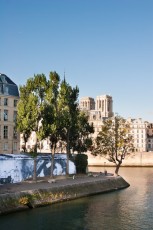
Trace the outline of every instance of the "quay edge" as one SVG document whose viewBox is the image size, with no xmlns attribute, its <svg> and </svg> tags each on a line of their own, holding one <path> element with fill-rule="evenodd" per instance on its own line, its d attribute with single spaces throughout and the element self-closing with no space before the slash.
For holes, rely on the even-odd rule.
<svg viewBox="0 0 153 230">
<path fill-rule="evenodd" d="M 77 199 L 83 197 L 99 194 L 109 192 L 111 192 L 122 189 L 127 188 L 131 185 L 127 182 L 120 176 L 115 177 L 115 176 L 108 177 L 102 176 L 97 177 L 91 177 L 85 178 L 81 180 L 77 179 L 73 180 L 74 179 L 67 179 L 67 183 L 61 183 L 61 181 L 56 181 L 58 182 L 50 185 L 47 181 L 44 183 L 38 183 L 32 184 L 35 186 L 29 188 L 27 183 L 27 189 L 22 190 L 22 186 L 16 185 L 20 188 L 16 191 L 10 191 L 0 194 L 0 215 L 6 214 L 19 211 L 25 210 L 31 208 L 36 208 L 41 206 L 45 206 L 64 201 Z M 37 184 L 37 189 L 36 187 Z"/>
</svg>

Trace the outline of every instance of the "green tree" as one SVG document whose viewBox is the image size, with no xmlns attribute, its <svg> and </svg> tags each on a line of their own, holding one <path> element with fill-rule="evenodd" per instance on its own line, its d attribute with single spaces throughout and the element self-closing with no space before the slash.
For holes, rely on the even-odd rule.
<svg viewBox="0 0 153 230">
<path fill-rule="evenodd" d="M 72 138 L 73 138 L 71 142 L 72 142 L 72 145 L 73 151 L 77 151 L 79 153 L 87 152 L 91 147 L 92 145 L 92 139 L 91 134 L 94 133 L 94 129 L 93 124 L 89 124 L 88 119 L 88 115 L 83 111 L 79 111 L 79 113 L 77 119 L 77 124 L 76 129 Z"/>
<path fill-rule="evenodd" d="M 24 141 L 24 145 L 22 147 L 24 152 L 26 152 L 27 151 L 26 146 L 26 144 L 31 134 L 31 128 L 29 124 L 29 114 L 30 116 L 29 110 L 30 104 L 29 106 L 28 100 L 26 100 L 24 99 L 29 97 L 29 93 L 27 91 L 25 86 L 21 87 L 20 85 L 20 99 L 17 106 L 18 111 L 17 115 L 16 126 L 17 128 L 22 134 Z M 31 112 L 31 109 L 30 110 Z"/>
<path fill-rule="evenodd" d="M 36 140 L 35 145 L 31 152 L 34 158 L 34 171 L 33 178 L 35 181 L 37 177 L 36 172 L 37 149 L 38 142 L 40 137 L 39 133 L 39 129 L 41 121 L 43 118 L 44 103 L 44 99 L 46 91 L 47 86 L 47 82 L 46 78 L 44 74 L 37 74 L 39 75 L 34 75 L 34 77 L 28 79 L 26 85 L 20 87 L 20 100 L 18 104 L 18 105 L 17 126 L 19 131 L 27 138 L 32 132 L 33 130 L 36 134 Z"/>
<path fill-rule="evenodd" d="M 134 150 L 133 143 L 133 138 L 131 134 L 130 136 L 130 126 L 127 121 L 123 118 L 119 116 L 115 116 L 115 117 L 104 120 L 101 130 L 97 136 L 96 140 L 95 138 L 95 143 L 92 150 L 92 154 L 96 156 L 98 155 L 105 156 L 108 160 L 108 161 L 112 162 L 116 165 L 115 174 L 118 175 L 119 169 L 122 163 L 122 162 L 128 153 L 129 153 Z"/>
<path fill-rule="evenodd" d="M 48 84 L 48 87 L 46 93 L 44 110 L 43 115 L 42 125 L 40 129 L 40 135 L 41 139 L 48 138 L 49 138 L 52 157 L 51 166 L 51 177 L 53 177 L 54 160 L 54 156 L 56 151 L 57 144 L 60 139 L 60 113 L 58 105 L 58 101 L 59 89 L 60 79 L 59 75 L 55 72 L 50 72 Z"/>
<path fill-rule="evenodd" d="M 66 171 L 68 175 L 69 173 L 69 158 L 71 146 L 71 140 L 74 135 L 76 128 L 77 124 L 77 120 L 79 113 L 78 104 L 78 100 L 79 90 L 77 86 L 74 88 L 71 87 L 64 79 L 61 83 L 59 93 L 59 101 L 58 101 L 60 113 L 60 120 L 61 132 L 60 134 L 62 142 L 63 140 L 66 144 L 67 164 L 67 169 Z"/>
</svg>

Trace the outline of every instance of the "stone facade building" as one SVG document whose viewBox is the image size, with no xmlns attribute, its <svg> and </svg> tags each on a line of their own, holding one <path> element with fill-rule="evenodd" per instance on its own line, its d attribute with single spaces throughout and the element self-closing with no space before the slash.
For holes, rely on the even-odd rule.
<svg viewBox="0 0 153 230">
<path fill-rule="evenodd" d="M 134 119 L 129 118 L 127 119 L 130 124 L 131 128 L 131 131 L 130 131 L 133 136 L 134 140 L 134 146 L 136 151 L 141 152 L 148 152 L 153 151 L 153 124 L 148 122 L 149 121 L 143 121 L 142 118 Z"/>
<path fill-rule="evenodd" d="M 95 138 L 100 130 L 101 130 L 101 125 L 103 124 L 103 120 L 114 116 L 113 109 L 113 101 L 111 96 L 107 95 L 96 96 L 96 103 L 93 98 L 89 97 L 82 97 L 79 104 L 80 108 L 81 109 L 87 112 L 89 117 L 89 122 L 93 124 L 95 132 L 92 137 Z M 153 124 L 150 123 L 146 121 L 144 121 L 140 118 L 136 119 L 128 118 L 127 120 L 130 124 L 131 129 L 130 133 L 133 135 L 134 141 L 134 146 L 136 151 L 139 152 L 153 151 Z"/>
<path fill-rule="evenodd" d="M 153 123 L 149 123 L 147 126 L 147 151 L 153 151 Z"/>
<path fill-rule="evenodd" d="M 93 98 L 89 97 L 81 97 L 79 105 L 80 109 L 86 111 L 89 117 L 89 123 L 93 123 L 94 128 L 95 132 L 94 131 L 93 137 L 96 137 L 101 128 L 101 126 L 103 122 L 104 119 L 111 117 L 114 115 L 113 110 L 113 100 L 111 96 L 107 95 L 96 96 L 96 102 Z"/>
<path fill-rule="evenodd" d="M 0 74 L 0 154 L 7 153 L 19 153 L 20 151 L 20 137 L 16 130 L 15 125 L 17 114 L 17 105 L 19 98 L 19 94 L 17 85 L 9 78 L 4 74 Z"/>
<path fill-rule="evenodd" d="M 148 122 L 144 121 L 140 118 L 136 119 L 129 118 L 127 119 L 130 124 L 131 130 L 130 132 L 133 136 L 134 140 L 134 144 L 135 150 L 139 152 L 143 152 L 147 151 L 147 130 Z"/>
</svg>

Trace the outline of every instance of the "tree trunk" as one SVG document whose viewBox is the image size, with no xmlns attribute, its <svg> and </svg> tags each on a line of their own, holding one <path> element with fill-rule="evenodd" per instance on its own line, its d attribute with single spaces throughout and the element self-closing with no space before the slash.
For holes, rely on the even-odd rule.
<svg viewBox="0 0 153 230">
<path fill-rule="evenodd" d="M 67 149 L 67 152 L 66 157 L 67 155 L 66 164 L 66 174 L 69 175 L 69 149 Z"/>
<path fill-rule="evenodd" d="M 69 144 L 69 133 L 68 131 L 67 140 L 67 144 L 66 149 L 67 157 L 66 170 L 66 175 L 69 175 L 69 151 L 70 153 Z"/>
<path fill-rule="evenodd" d="M 38 180 L 37 179 L 37 142 L 36 140 L 36 144 L 34 148 L 34 157 L 33 155 L 34 165 L 33 178 L 34 181 Z"/>
<path fill-rule="evenodd" d="M 119 169 L 121 165 L 121 162 L 119 162 L 116 166 L 115 173 L 117 177 L 118 175 Z"/>
<path fill-rule="evenodd" d="M 51 178 L 55 177 L 54 176 L 53 174 L 54 166 L 54 161 L 55 151 L 55 147 L 53 147 L 52 152 L 51 166 Z"/>
<path fill-rule="evenodd" d="M 38 156 L 34 157 L 33 161 L 34 159 L 34 167 L 33 176 L 33 180 L 36 181 L 37 179 L 37 157 Z"/>
</svg>

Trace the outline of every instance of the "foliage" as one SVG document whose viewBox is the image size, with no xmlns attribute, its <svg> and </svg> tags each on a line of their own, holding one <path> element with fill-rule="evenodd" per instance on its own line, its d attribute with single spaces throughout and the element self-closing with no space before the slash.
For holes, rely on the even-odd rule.
<svg viewBox="0 0 153 230">
<path fill-rule="evenodd" d="M 23 205 L 27 205 L 29 202 L 29 197 L 25 196 L 23 198 L 22 196 L 19 200 L 19 203 Z"/>
<path fill-rule="evenodd" d="M 76 172 L 79 173 L 86 173 L 86 169 L 88 164 L 88 159 L 87 155 L 83 154 L 77 154 L 75 157 Z"/>
<path fill-rule="evenodd" d="M 60 113 L 58 103 L 58 99 L 59 89 L 60 79 L 59 75 L 55 72 L 50 72 L 50 76 L 48 83 L 48 87 L 46 91 L 45 101 L 43 113 L 43 117 L 42 124 L 40 128 L 40 139 L 49 138 L 50 142 L 50 146 L 52 154 L 51 171 L 51 177 L 53 177 L 54 156 L 56 149 L 57 144 L 60 139 L 60 128 L 61 130 L 60 123 Z"/>
<path fill-rule="evenodd" d="M 23 136 L 25 143 L 25 151 L 26 149 L 26 143 L 28 139 L 33 131 L 36 133 L 36 142 L 34 148 L 30 151 L 37 153 L 37 149 L 38 139 L 40 138 L 39 131 L 39 127 L 42 119 L 43 119 L 42 115 L 43 115 L 44 102 L 45 92 L 46 94 L 47 83 L 46 78 L 44 74 L 37 74 L 39 75 L 34 75 L 34 77 L 27 80 L 26 85 L 20 86 L 20 100 L 18 104 L 17 124 L 17 128 L 23 135 Z M 33 179 L 36 180 L 36 157 L 34 157 L 34 172 Z"/>
<path fill-rule="evenodd" d="M 129 153 L 134 150 L 133 143 L 133 138 L 131 134 L 130 136 L 130 126 L 127 121 L 123 118 L 119 116 L 115 116 L 115 117 L 104 120 L 101 130 L 98 135 L 96 139 L 92 151 L 93 149 L 92 154 L 96 156 L 99 155 L 106 157 L 109 161 L 114 163 L 116 166 L 116 168 L 115 172 L 118 176 L 118 172 L 123 160 L 124 160 L 125 156 Z"/>
<path fill-rule="evenodd" d="M 77 124 L 77 131 L 75 135 L 74 134 L 74 139 L 72 141 L 72 145 L 73 151 L 77 151 L 78 153 L 87 152 L 87 150 L 89 150 L 92 145 L 92 139 L 90 135 L 91 133 L 95 133 L 94 132 L 93 124 L 89 124 L 88 120 L 88 116 L 85 112 L 81 111 L 80 111 L 78 115 Z"/>
<path fill-rule="evenodd" d="M 67 159 L 67 175 L 69 172 L 69 158 L 70 152 L 75 151 L 80 152 L 86 152 L 92 144 L 92 140 L 89 134 L 94 132 L 93 125 L 88 124 L 88 119 L 87 115 L 79 110 L 78 98 L 79 94 L 79 90 L 77 86 L 74 88 L 69 85 L 64 78 L 64 80 L 60 82 L 60 76 L 55 72 L 50 72 L 49 78 L 48 82 L 44 74 L 34 75 L 34 77 L 27 80 L 26 85 L 20 86 L 20 100 L 18 104 L 17 127 L 22 134 L 25 142 L 24 151 L 26 151 L 26 144 L 32 132 L 36 132 L 36 141 L 35 145 L 30 151 L 34 158 L 34 173 L 36 178 L 36 163 L 37 147 L 40 146 L 40 141 L 48 137 L 50 141 L 50 146 L 52 155 L 51 170 L 51 176 L 53 176 L 54 155 L 56 151 L 57 145 L 59 142 L 64 143 L 66 147 Z"/>
<path fill-rule="evenodd" d="M 64 79 L 61 83 L 59 93 L 58 103 L 60 114 L 60 124 L 61 128 L 60 133 L 61 140 L 65 142 L 66 143 L 67 163 L 67 175 L 69 172 L 69 157 L 71 146 L 71 141 L 74 137 L 77 127 L 77 120 L 79 112 L 78 105 L 78 100 L 79 90 L 77 86 L 74 88 L 71 87 Z"/>
</svg>

